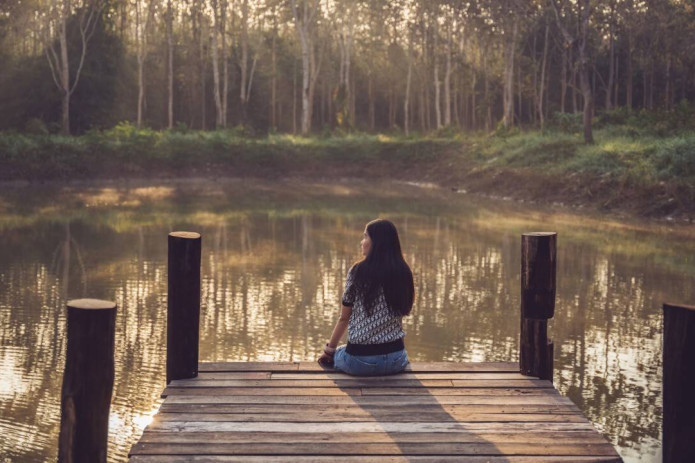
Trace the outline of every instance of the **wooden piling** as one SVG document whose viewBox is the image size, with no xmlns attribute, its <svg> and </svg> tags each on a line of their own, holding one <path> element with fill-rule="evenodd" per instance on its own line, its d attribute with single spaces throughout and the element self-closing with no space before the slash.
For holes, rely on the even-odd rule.
<svg viewBox="0 0 695 463">
<path fill-rule="evenodd" d="M 676 463 L 695 462 L 695 393 L 695 324 L 695 306 L 664 304 L 663 359 L 663 436 L 662 455 L 664 463 Z"/>
<path fill-rule="evenodd" d="M 201 281 L 201 234 L 190 232 L 171 232 L 168 237 L 168 302 L 167 325 L 167 363 L 166 380 L 167 384 L 173 380 L 195 378 L 198 374 L 198 357 Z"/>
<path fill-rule="evenodd" d="M 67 302 L 67 348 L 61 398 L 61 419 L 59 441 L 58 461 L 67 463 L 76 462 L 107 462 L 107 447 L 109 412 L 114 380 L 114 349 L 116 306 L 114 302 L 92 299 L 80 299 Z"/>
<path fill-rule="evenodd" d="M 521 261 L 521 301 L 520 370 L 522 374 L 552 381 L 553 377 L 553 342 L 548 339 L 547 332 L 548 319 L 554 316 L 556 288 L 556 240 L 557 234 L 553 232 L 539 232 L 522 234 Z"/>
</svg>

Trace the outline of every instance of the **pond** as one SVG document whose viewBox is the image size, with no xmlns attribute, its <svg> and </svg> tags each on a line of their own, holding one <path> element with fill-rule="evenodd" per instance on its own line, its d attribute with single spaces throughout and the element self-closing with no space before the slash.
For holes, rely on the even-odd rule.
<svg viewBox="0 0 695 463">
<path fill-rule="evenodd" d="M 365 222 L 377 217 L 389 218 L 399 226 L 404 253 L 415 275 L 416 299 L 413 314 L 404 321 L 408 351 L 413 361 L 510 361 L 518 359 L 520 288 L 520 234 L 529 231 L 558 231 L 557 307 L 549 332 L 555 343 L 555 386 L 572 399 L 628 461 L 660 461 L 662 302 L 695 303 L 695 227 L 648 223 L 478 197 L 424 185 L 346 181 L 329 183 L 230 180 L 222 182 L 202 181 L 0 188 L 0 454 L 11 461 L 55 461 L 60 418 L 60 392 L 65 358 L 66 300 L 84 297 L 108 299 L 119 304 L 116 325 L 116 372 L 110 418 L 109 461 L 126 461 L 128 451 L 157 410 L 165 381 L 167 259 L 167 232 L 178 230 L 198 231 L 203 235 L 200 361 L 314 360 L 335 324 L 346 271 L 359 257 L 359 243 Z"/>
</svg>

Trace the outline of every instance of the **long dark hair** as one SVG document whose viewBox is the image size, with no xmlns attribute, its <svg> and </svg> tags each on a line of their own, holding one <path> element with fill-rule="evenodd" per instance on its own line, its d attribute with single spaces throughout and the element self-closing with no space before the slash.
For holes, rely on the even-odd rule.
<svg viewBox="0 0 695 463">
<path fill-rule="evenodd" d="M 382 288 L 388 306 L 397 314 L 403 316 L 408 315 L 411 311 L 414 299 L 414 286 L 412 272 L 403 256 L 397 230 L 392 222 L 382 219 L 378 219 L 368 223 L 365 230 L 371 240 L 371 247 L 366 257 L 355 265 L 354 285 L 357 291 L 362 295 L 367 313 L 371 314 L 379 294 L 379 289 Z"/>
</svg>

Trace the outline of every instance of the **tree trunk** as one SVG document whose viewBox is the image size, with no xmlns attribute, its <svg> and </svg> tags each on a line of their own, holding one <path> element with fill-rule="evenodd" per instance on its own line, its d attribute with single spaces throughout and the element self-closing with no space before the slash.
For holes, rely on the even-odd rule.
<svg viewBox="0 0 695 463">
<path fill-rule="evenodd" d="M 654 109 L 655 84 L 655 68 L 654 57 L 652 56 L 650 64 L 649 88 L 649 99 L 648 106 L 650 110 Z"/>
<path fill-rule="evenodd" d="M 168 83 L 168 128 L 173 129 L 173 52 L 173 14 L 171 0 L 167 0 L 167 24 L 166 29 L 168 52 L 167 81 Z"/>
<path fill-rule="evenodd" d="M 574 49 L 573 45 L 570 45 L 569 54 L 569 59 L 571 79 L 570 87 L 571 85 L 572 108 L 572 112 L 575 113 L 578 111 L 577 92 L 577 87 L 576 83 L 577 77 L 577 67 L 574 61 Z"/>
<path fill-rule="evenodd" d="M 312 99 L 313 94 L 311 82 L 313 77 L 311 74 L 312 69 L 313 47 L 313 42 L 310 34 L 313 17 L 319 5 L 316 1 L 310 12 L 308 2 L 311 0 L 304 0 L 303 5 L 302 18 L 300 21 L 297 5 L 297 0 L 292 0 L 292 5 L 296 29 L 299 36 L 301 46 L 302 66 L 302 100 L 301 131 L 302 135 L 307 135 L 311 128 Z"/>
<path fill-rule="evenodd" d="M 375 106 L 373 84 L 373 79 L 372 75 L 370 71 L 368 71 L 368 115 L 370 131 L 374 133 L 375 127 Z"/>
<path fill-rule="evenodd" d="M 514 19 L 512 37 L 506 44 L 507 47 L 505 55 L 505 70 L 504 81 L 503 104 L 504 111 L 502 123 L 505 129 L 509 128 L 513 125 L 514 107 L 513 81 L 514 73 L 514 63 L 516 44 L 516 40 L 518 32 L 518 19 Z"/>
<path fill-rule="evenodd" d="M 439 34 L 438 29 L 435 24 L 433 58 L 434 74 L 433 78 L 434 80 L 435 100 L 434 104 L 436 125 L 437 130 L 441 129 L 442 125 L 441 115 L 440 100 L 440 82 L 439 78 L 438 57 L 438 36 Z"/>
<path fill-rule="evenodd" d="M 424 133 L 426 130 L 426 113 L 425 104 L 426 106 L 425 97 L 425 90 L 422 86 L 419 93 L 419 105 L 418 103 L 419 113 L 420 131 Z"/>
<path fill-rule="evenodd" d="M 227 0 L 220 0 L 220 6 L 221 10 L 220 19 L 221 47 L 222 68 L 222 84 L 221 107 L 221 125 L 227 128 L 228 106 L 229 78 L 228 73 L 228 61 L 227 40 L 226 27 L 227 5 Z"/>
<path fill-rule="evenodd" d="M 451 25 L 449 24 L 447 32 L 446 61 L 446 66 L 444 82 L 444 126 L 451 126 L 451 74 L 452 70 L 451 61 Z"/>
<path fill-rule="evenodd" d="M 590 0 L 583 0 L 582 19 L 580 34 L 580 43 L 579 47 L 580 57 L 580 78 L 584 103 L 583 117 L 584 131 L 584 140 L 586 144 L 593 144 L 594 142 L 592 131 L 593 103 L 593 97 L 591 87 L 589 81 L 589 65 L 587 53 L 588 27 L 589 10 L 590 6 Z"/>
<path fill-rule="evenodd" d="M 612 107 L 612 91 L 614 84 L 615 52 L 614 54 L 614 27 L 612 18 L 611 17 L 609 27 L 609 71 L 608 82 L 606 86 L 606 92 L 605 109 L 609 111 Z"/>
<path fill-rule="evenodd" d="M 137 128 L 141 128 L 142 124 L 142 117 L 144 98 L 144 65 L 146 49 L 146 40 L 147 34 L 142 32 L 143 25 L 142 24 L 140 5 L 138 1 L 135 5 L 136 31 L 137 54 L 138 72 L 138 88 L 137 115 L 136 124 Z"/>
<path fill-rule="evenodd" d="M 247 108 L 248 104 L 247 97 L 247 80 L 248 58 L 248 0 L 243 0 L 241 4 L 241 52 L 240 75 L 240 99 L 242 116 L 242 120 L 245 125 L 247 116 Z"/>
<path fill-rule="evenodd" d="M 642 72 L 642 88 L 643 86 L 642 93 L 643 91 L 642 98 L 642 109 L 646 109 L 648 106 L 648 99 L 647 95 L 648 91 L 647 80 L 647 73 L 646 68 L 643 67 Z"/>
<path fill-rule="evenodd" d="M 632 55 L 632 46 L 631 33 L 628 29 L 627 42 L 627 67 L 626 71 L 627 75 L 626 90 L 626 104 L 628 113 L 632 112 L 633 98 L 633 78 Z"/>
<path fill-rule="evenodd" d="M 615 74 L 613 94 L 613 107 L 616 108 L 619 106 L 619 95 L 620 73 L 619 75 L 620 67 L 619 56 L 616 56 L 615 65 Z"/>
<path fill-rule="evenodd" d="M 61 66 L 61 78 L 60 82 L 62 87 L 61 122 L 61 132 L 65 135 L 70 135 L 70 117 L 69 113 L 71 92 L 70 93 L 69 67 L 66 26 L 68 13 L 66 10 L 60 24 L 59 35 Z"/>
<path fill-rule="evenodd" d="M 217 4 L 217 0 L 212 0 L 212 5 L 214 21 L 211 33 L 211 41 L 213 72 L 214 97 L 216 113 L 216 128 L 221 127 L 223 122 L 222 115 L 222 104 L 220 90 L 220 78 L 217 38 L 219 31 L 219 20 Z"/>
<path fill-rule="evenodd" d="M 565 108 L 567 88 L 567 69 L 569 65 L 568 60 L 568 53 L 566 47 L 563 46 L 562 55 L 561 83 L 560 100 L 560 112 L 564 114 L 566 110 Z"/>
<path fill-rule="evenodd" d="M 408 69 L 406 83 L 406 87 L 404 99 L 404 132 L 406 136 L 409 136 L 409 114 L 410 99 L 409 101 L 410 94 L 412 71 L 412 63 L 411 52 L 409 49 L 408 54 Z"/>
<path fill-rule="evenodd" d="M 490 131 L 492 127 L 492 116 L 489 91 L 489 79 L 487 67 L 487 57 L 485 52 L 483 60 L 484 89 L 484 97 L 486 114 L 485 127 L 487 131 Z"/>
<path fill-rule="evenodd" d="M 293 113 L 292 115 L 292 119 L 293 135 L 297 133 L 297 92 L 297 62 L 295 58 L 294 62 L 293 73 L 293 102 L 292 109 Z"/>
<path fill-rule="evenodd" d="M 275 130 L 277 128 L 276 107 L 277 75 L 276 39 L 277 37 L 277 14 L 274 7 L 273 10 L 273 34 L 271 44 L 271 85 L 271 129 Z"/>
<path fill-rule="evenodd" d="M 544 130 L 544 110 L 543 106 L 545 91 L 545 76 L 547 59 L 548 47 L 549 25 L 547 21 L 545 25 L 544 43 L 543 54 L 541 66 L 540 86 L 538 98 L 538 115 L 541 132 Z"/>
<path fill-rule="evenodd" d="M 666 83 L 664 95 L 664 107 L 667 111 L 671 111 L 671 102 L 672 100 L 671 95 L 673 91 L 672 89 L 671 72 L 671 56 L 667 52 L 666 63 L 665 77 Z"/>
<path fill-rule="evenodd" d="M 137 119 L 136 124 L 137 128 L 141 128 L 142 124 L 143 111 L 144 97 L 144 66 L 143 60 L 138 59 L 138 94 L 137 115 Z"/>
<path fill-rule="evenodd" d="M 470 121 L 470 125 L 473 130 L 477 130 L 477 100 L 476 96 L 477 94 L 476 90 L 477 80 L 477 71 L 473 68 L 473 74 L 471 82 L 471 109 L 470 107 L 471 114 Z"/>
<path fill-rule="evenodd" d="M 461 97 L 459 90 L 460 86 L 460 79 L 456 75 L 454 85 L 453 100 L 452 102 L 454 111 L 453 114 L 453 118 L 454 124 L 458 127 L 460 127 L 459 106 L 460 101 Z"/>
</svg>

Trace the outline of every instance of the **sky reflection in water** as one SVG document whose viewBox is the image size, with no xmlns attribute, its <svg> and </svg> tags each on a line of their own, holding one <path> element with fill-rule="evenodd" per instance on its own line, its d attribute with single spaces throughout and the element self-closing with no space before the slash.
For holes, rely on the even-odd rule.
<svg viewBox="0 0 695 463">
<path fill-rule="evenodd" d="M 266 360 L 312 360 L 331 332 L 346 272 L 359 255 L 359 243 L 365 222 L 379 216 L 392 219 L 400 229 L 404 252 L 416 275 L 416 306 L 406 323 L 408 353 L 415 361 L 503 361 L 518 359 L 520 234 L 526 231 L 558 231 L 558 301 L 550 332 L 555 342 L 555 386 L 570 397 L 617 447 L 627 461 L 660 461 L 662 303 L 667 300 L 692 304 L 695 300 L 695 230 L 691 227 L 673 227 L 554 212 L 513 203 L 484 200 L 444 190 L 399 184 L 348 183 L 322 184 L 233 181 L 222 183 L 168 183 L 120 187 L 4 188 L 0 194 L 0 454 L 14 461 L 40 461 L 56 459 L 65 346 L 65 300 L 87 296 L 117 301 L 116 374 L 110 421 L 109 461 L 126 461 L 128 451 L 156 411 L 165 376 L 166 332 L 166 234 L 175 230 L 199 231 L 203 234 L 201 361 Z"/>
</svg>

